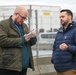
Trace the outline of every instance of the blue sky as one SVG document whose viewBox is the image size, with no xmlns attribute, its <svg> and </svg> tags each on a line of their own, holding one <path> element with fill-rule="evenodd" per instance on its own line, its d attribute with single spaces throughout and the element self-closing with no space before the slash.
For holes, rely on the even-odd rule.
<svg viewBox="0 0 76 75">
<path fill-rule="evenodd" d="M 57 6 L 61 6 L 61 9 L 65 8 L 63 9 L 67 8 L 70 9 L 74 12 L 76 12 L 76 0 L 0 0 L 0 6 L 5 5 L 14 5 L 18 4 L 19 5 L 24 4 L 22 5 L 27 4 L 41 5 L 46 5 Z"/>
</svg>

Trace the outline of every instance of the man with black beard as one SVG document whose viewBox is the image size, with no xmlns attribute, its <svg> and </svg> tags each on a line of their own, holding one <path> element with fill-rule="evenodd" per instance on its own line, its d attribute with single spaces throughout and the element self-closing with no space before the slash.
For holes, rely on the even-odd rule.
<svg viewBox="0 0 76 75">
<path fill-rule="evenodd" d="M 54 68 L 56 69 L 57 73 L 57 75 L 76 75 L 76 22 L 73 21 L 73 14 L 71 10 L 67 9 L 64 9 L 60 11 L 60 21 L 62 26 L 60 28 L 56 36 L 53 47 L 52 60 L 53 65 L 54 63 Z"/>
</svg>

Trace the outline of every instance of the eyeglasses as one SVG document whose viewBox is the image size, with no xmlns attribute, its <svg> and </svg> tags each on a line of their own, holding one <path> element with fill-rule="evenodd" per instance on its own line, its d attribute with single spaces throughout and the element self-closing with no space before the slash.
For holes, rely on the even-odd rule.
<svg viewBox="0 0 76 75">
<path fill-rule="evenodd" d="M 24 20 L 28 20 L 26 19 L 28 18 L 24 17 L 18 13 L 20 17 Z"/>
</svg>

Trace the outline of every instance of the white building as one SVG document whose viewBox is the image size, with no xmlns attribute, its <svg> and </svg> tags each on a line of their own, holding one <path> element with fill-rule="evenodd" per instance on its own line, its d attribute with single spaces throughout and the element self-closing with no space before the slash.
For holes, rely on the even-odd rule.
<svg viewBox="0 0 76 75">
<path fill-rule="evenodd" d="M 39 32 L 40 30 L 44 30 L 45 32 L 50 31 L 54 31 L 54 30 L 59 28 L 60 26 L 60 22 L 59 18 L 60 12 L 60 6 L 55 6 L 41 5 L 24 5 L 27 9 L 29 12 L 30 10 L 27 21 L 25 21 L 28 25 L 30 28 L 30 30 L 35 29 L 36 29 L 36 25 L 37 23 L 38 27 Z M 12 15 L 15 9 L 18 5 L 2 5 L 4 6 L 0 6 L 0 20 L 7 18 L 11 15 Z M 38 21 L 36 24 L 36 17 L 37 17 L 37 21 Z M 38 14 L 37 16 L 35 10 L 36 11 L 37 9 L 37 14 Z"/>
</svg>

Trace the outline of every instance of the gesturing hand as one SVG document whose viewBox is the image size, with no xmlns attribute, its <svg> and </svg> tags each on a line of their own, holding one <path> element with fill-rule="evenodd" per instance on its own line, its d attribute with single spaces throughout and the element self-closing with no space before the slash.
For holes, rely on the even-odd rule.
<svg viewBox="0 0 76 75">
<path fill-rule="evenodd" d="M 68 48 L 67 44 L 63 43 L 58 47 L 62 50 L 67 50 Z"/>
</svg>

